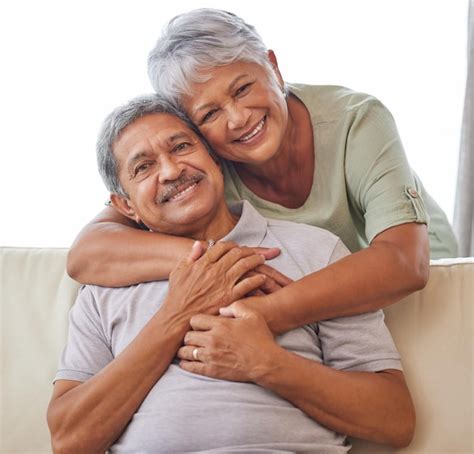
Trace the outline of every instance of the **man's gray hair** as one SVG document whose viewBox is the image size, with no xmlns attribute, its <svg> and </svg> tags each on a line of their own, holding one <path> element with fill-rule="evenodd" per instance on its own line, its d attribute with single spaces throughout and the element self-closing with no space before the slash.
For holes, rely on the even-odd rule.
<svg viewBox="0 0 474 454">
<path fill-rule="evenodd" d="M 184 95 L 190 95 L 190 82 L 205 82 L 210 79 L 198 74 L 199 70 L 230 64 L 236 61 L 244 61 L 260 64 L 268 70 L 273 71 L 268 56 L 267 49 L 262 39 L 253 26 L 248 24 L 232 13 L 217 9 L 201 8 L 179 15 L 172 19 L 164 29 L 154 48 L 149 55 L 148 62 L 148 72 L 152 85 L 156 92 L 176 105 L 180 104 L 180 98 Z"/>
<path fill-rule="evenodd" d="M 117 108 L 108 115 L 103 124 L 98 137 L 96 150 L 97 154 L 97 160 L 99 172 L 106 186 L 110 193 L 128 197 L 121 184 L 118 176 L 119 172 L 119 165 L 113 151 L 113 145 L 123 130 L 137 119 L 149 114 L 158 113 L 164 113 L 176 116 L 186 124 L 190 129 L 196 133 L 210 151 L 208 144 L 202 137 L 197 129 L 183 113 L 166 100 L 155 94 L 137 97 Z"/>
</svg>

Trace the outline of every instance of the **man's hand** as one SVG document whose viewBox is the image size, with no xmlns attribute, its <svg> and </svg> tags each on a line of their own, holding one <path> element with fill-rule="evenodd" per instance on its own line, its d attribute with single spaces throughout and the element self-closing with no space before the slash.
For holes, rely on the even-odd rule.
<svg viewBox="0 0 474 454">
<path fill-rule="evenodd" d="M 178 350 L 178 357 L 182 360 L 179 365 L 189 372 L 225 380 L 254 382 L 270 368 L 272 353 L 280 348 L 276 343 L 262 316 L 256 311 L 250 309 L 240 301 L 231 305 L 229 309 L 233 318 L 200 314 L 195 316 L 191 320 L 192 331 L 187 332 L 184 341 L 185 345 Z"/>
<path fill-rule="evenodd" d="M 192 316 L 199 313 L 208 314 L 217 314 L 219 309 L 232 303 L 242 298 L 247 294 L 261 287 L 265 288 L 267 276 L 254 271 L 264 264 L 265 258 L 264 254 L 257 253 L 255 248 L 240 247 L 231 242 L 222 242 L 218 243 L 207 251 L 200 242 L 195 242 L 190 254 L 177 265 L 170 275 L 168 295 L 163 307 L 179 314 Z M 266 256 L 274 256 L 279 253 L 278 249 L 266 249 Z"/>
</svg>

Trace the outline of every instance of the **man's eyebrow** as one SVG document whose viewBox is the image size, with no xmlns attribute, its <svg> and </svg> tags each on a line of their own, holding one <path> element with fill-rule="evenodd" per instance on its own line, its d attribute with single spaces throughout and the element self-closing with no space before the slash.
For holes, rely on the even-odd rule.
<svg viewBox="0 0 474 454">
<path fill-rule="evenodd" d="M 188 133 L 184 132 L 178 132 L 174 134 L 172 134 L 169 138 L 168 136 L 167 142 L 168 144 L 172 144 L 177 141 L 184 138 L 188 138 L 188 140 L 190 136 Z"/>
<path fill-rule="evenodd" d="M 244 73 L 239 75 L 235 78 L 233 80 L 229 85 L 227 92 L 229 93 L 233 91 L 236 84 L 242 79 L 248 76 L 249 75 Z M 194 109 L 193 114 L 194 115 L 198 114 L 200 110 L 201 111 L 204 110 L 212 106 L 214 103 L 210 102 L 202 105 Z"/>
<path fill-rule="evenodd" d="M 129 173 L 131 173 L 130 172 L 137 161 L 138 161 L 144 157 L 146 157 L 150 155 L 150 153 L 146 151 L 139 151 L 130 158 L 127 163 L 127 169 Z"/>
<path fill-rule="evenodd" d="M 127 170 L 130 172 L 137 161 L 145 157 L 148 157 L 152 154 L 148 151 L 143 150 L 137 152 L 128 160 L 127 165 Z M 167 144 L 170 145 L 174 144 L 177 141 L 184 138 L 189 140 L 190 136 L 187 132 L 178 132 L 173 134 L 166 139 Z"/>
</svg>

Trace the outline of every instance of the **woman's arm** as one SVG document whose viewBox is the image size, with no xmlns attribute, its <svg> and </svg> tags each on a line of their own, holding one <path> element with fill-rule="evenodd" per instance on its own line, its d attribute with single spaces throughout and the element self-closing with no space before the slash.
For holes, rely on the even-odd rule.
<svg viewBox="0 0 474 454">
<path fill-rule="evenodd" d="M 422 289 L 427 283 L 429 272 L 429 245 L 426 225 L 409 223 L 390 228 L 376 236 L 369 247 L 348 256 L 281 289 L 274 293 L 262 297 L 245 299 L 245 304 L 261 313 L 274 333 L 281 333 L 312 322 L 343 316 L 354 315 L 386 307 L 413 292 Z"/>
<path fill-rule="evenodd" d="M 178 263 L 180 259 L 190 252 L 194 240 L 186 238 L 146 231 L 112 207 L 107 207 L 82 229 L 69 251 L 67 259 L 67 272 L 74 279 L 83 284 L 93 284 L 108 287 L 121 287 L 149 281 L 168 279 L 170 273 Z M 254 270 L 268 277 L 262 287 L 263 293 L 270 293 L 289 283 L 290 279 L 268 266 L 263 265 Z M 252 248 L 254 253 L 263 255 L 267 261 L 275 257 L 280 253 L 278 248 Z"/>
<path fill-rule="evenodd" d="M 134 222 L 121 214 L 112 207 L 107 207 L 82 229 L 69 251 L 67 259 L 67 272 L 74 279 L 84 284 L 97 284 L 109 287 L 118 287 L 156 280 L 167 279 L 171 271 L 176 265 L 179 259 L 191 250 L 193 240 L 156 233 L 143 230 Z"/>
</svg>

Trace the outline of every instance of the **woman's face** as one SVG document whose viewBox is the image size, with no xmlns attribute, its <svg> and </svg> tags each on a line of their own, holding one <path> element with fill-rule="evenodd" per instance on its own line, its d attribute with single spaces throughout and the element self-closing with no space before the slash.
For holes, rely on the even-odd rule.
<svg viewBox="0 0 474 454">
<path fill-rule="evenodd" d="M 186 96 L 183 100 L 183 104 L 188 114 L 217 153 L 226 159 L 256 165 L 262 164 L 270 159 L 278 152 L 284 137 L 288 119 L 288 110 L 285 96 L 282 90 L 283 83 L 278 75 L 257 64 L 242 61 L 201 72 L 211 78 L 205 83 L 191 83 L 192 96 Z"/>
</svg>

